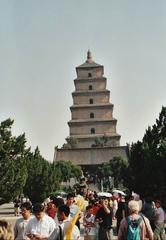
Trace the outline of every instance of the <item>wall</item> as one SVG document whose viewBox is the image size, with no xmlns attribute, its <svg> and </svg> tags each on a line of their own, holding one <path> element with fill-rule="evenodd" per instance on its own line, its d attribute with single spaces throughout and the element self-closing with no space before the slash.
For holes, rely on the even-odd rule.
<svg viewBox="0 0 166 240">
<path fill-rule="evenodd" d="M 88 104 L 90 103 L 90 99 L 93 99 L 93 104 L 105 103 L 109 103 L 109 92 L 104 92 L 96 94 L 92 94 L 94 93 L 92 91 L 91 94 L 87 94 L 75 95 L 73 97 L 73 103 L 77 105 L 84 104 Z M 88 93 L 90 93 L 89 91 Z"/>
<path fill-rule="evenodd" d="M 55 150 L 56 152 L 54 161 L 65 160 L 69 160 L 78 165 L 93 165 L 100 164 L 104 162 L 108 162 L 114 157 L 120 156 L 126 158 L 128 157 L 127 153 L 128 151 L 127 146 L 125 146 L 121 147 L 98 148 L 94 148 L 74 149 L 57 149 Z"/>
<path fill-rule="evenodd" d="M 86 67 L 82 68 L 76 68 L 77 73 L 77 77 L 80 78 L 88 78 L 90 73 L 92 76 L 93 77 L 102 77 L 104 72 L 104 70 L 103 66 L 100 67 L 94 67 L 90 68 L 92 67 L 84 68 Z"/>
<path fill-rule="evenodd" d="M 108 134 L 112 133 L 116 133 L 116 121 L 110 121 L 108 122 L 95 122 L 81 123 L 70 126 L 70 136 L 74 135 L 78 135 L 91 134 L 91 128 L 94 128 L 96 134 L 101 134 L 108 133 Z"/>
<path fill-rule="evenodd" d="M 113 109 L 113 105 L 109 105 L 105 107 L 99 109 L 98 107 L 97 109 L 95 105 L 93 109 L 93 105 L 92 104 L 91 108 L 72 108 L 71 111 L 72 116 L 70 117 L 74 120 L 89 119 L 90 117 L 90 113 L 94 113 L 95 118 L 100 118 L 101 120 L 104 119 L 112 119 L 113 115 L 112 117 Z"/>
</svg>

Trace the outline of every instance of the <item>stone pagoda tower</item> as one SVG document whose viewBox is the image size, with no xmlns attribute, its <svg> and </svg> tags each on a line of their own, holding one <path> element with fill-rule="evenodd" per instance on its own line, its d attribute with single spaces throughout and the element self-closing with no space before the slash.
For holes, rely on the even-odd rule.
<svg viewBox="0 0 166 240">
<path fill-rule="evenodd" d="M 106 89 L 107 80 L 104 76 L 104 67 L 94 62 L 91 52 L 88 50 L 86 62 L 76 68 L 77 78 L 74 80 L 75 90 L 72 94 L 73 100 L 73 104 L 70 108 L 71 112 L 71 119 L 68 123 L 70 131 L 69 135 L 66 139 L 67 143 L 61 148 L 55 147 L 54 156 L 54 161 L 69 160 L 76 164 L 89 168 L 111 160 L 114 157 L 120 156 L 124 158 L 128 158 L 128 146 L 120 146 L 120 135 L 116 131 L 117 120 L 113 116 L 113 105 L 110 101 L 110 91 Z"/>
<path fill-rule="evenodd" d="M 120 145 L 120 136 L 116 132 L 116 128 L 117 120 L 113 116 L 113 105 L 110 101 L 110 91 L 106 89 L 107 80 L 104 76 L 104 67 L 94 62 L 90 50 L 88 50 L 86 62 L 76 68 L 77 78 L 74 80 L 75 90 L 72 94 L 73 100 L 73 105 L 70 107 L 72 120 L 68 122 L 70 130 L 70 138 L 71 138 L 77 141 L 76 147 L 81 148 L 89 148 L 97 146 L 96 144 L 101 145 L 105 145 L 114 147 Z"/>
</svg>

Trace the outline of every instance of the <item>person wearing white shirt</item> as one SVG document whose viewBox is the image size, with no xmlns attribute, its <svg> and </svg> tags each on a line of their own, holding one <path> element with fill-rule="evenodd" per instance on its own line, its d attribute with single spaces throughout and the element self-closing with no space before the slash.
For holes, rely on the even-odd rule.
<svg viewBox="0 0 166 240">
<path fill-rule="evenodd" d="M 84 240 L 96 240 L 97 238 L 97 230 L 95 220 L 95 216 L 93 214 L 93 207 L 90 205 L 86 207 L 86 211 L 83 219 L 84 231 Z"/>
<path fill-rule="evenodd" d="M 30 238 L 28 239 L 35 240 L 51 240 L 56 239 L 56 238 L 58 234 L 59 228 L 55 223 L 55 222 L 52 218 L 45 214 L 45 210 L 44 205 L 40 204 L 36 204 L 33 208 L 33 212 L 35 216 L 35 217 L 30 220 L 27 225 L 25 232 L 26 236 Z"/>
<path fill-rule="evenodd" d="M 164 227 L 165 213 L 162 207 L 161 206 L 161 202 L 160 200 L 156 200 L 155 203 L 156 208 L 155 211 L 155 218 L 156 216 L 155 222 L 154 237 L 155 240 L 163 240 L 164 238 Z"/>
<path fill-rule="evenodd" d="M 30 239 L 25 235 L 25 229 L 28 223 L 31 218 L 31 211 L 32 207 L 30 202 L 24 202 L 21 206 L 21 211 L 22 217 L 16 220 L 16 222 L 14 228 L 14 239 L 17 240 L 26 240 Z"/>
<path fill-rule="evenodd" d="M 69 232 L 70 231 L 71 223 L 72 220 L 70 216 L 70 209 L 67 205 L 63 205 L 59 207 L 58 212 L 58 216 L 60 221 L 62 222 L 60 226 L 62 230 L 63 239 L 66 240 L 66 236 Z M 74 225 L 71 232 L 71 239 L 74 240 L 79 240 L 80 238 L 80 232 L 77 226 L 75 225 Z"/>
</svg>

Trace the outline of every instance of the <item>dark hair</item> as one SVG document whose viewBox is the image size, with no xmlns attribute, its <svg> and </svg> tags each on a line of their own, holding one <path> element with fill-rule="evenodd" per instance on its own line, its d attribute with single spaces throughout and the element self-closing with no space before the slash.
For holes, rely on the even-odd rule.
<svg viewBox="0 0 166 240">
<path fill-rule="evenodd" d="M 24 208 L 30 211 L 32 210 L 32 206 L 30 202 L 25 202 L 21 204 L 21 209 Z"/>
<path fill-rule="evenodd" d="M 36 203 L 38 204 L 35 204 L 33 208 L 33 212 L 34 214 L 39 213 L 44 211 L 45 209 L 44 205 L 40 203 Z"/>
<path fill-rule="evenodd" d="M 157 203 L 161 205 L 161 201 L 158 199 L 157 200 L 156 198 L 155 203 Z"/>
<path fill-rule="evenodd" d="M 68 217 L 70 213 L 70 209 L 67 205 L 63 204 L 65 205 L 61 205 L 58 210 L 61 214 L 63 212 L 64 213 L 66 217 Z"/>
<path fill-rule="evenodd" d="M 86 210 L 92 209 L 94 207 L 92 205 L 88 205 L 86 208 Z"/>
<path fill-rule="evenodd" d="M 73 193 L 69 193 L 67 196 L 67 200 L 70 198 L 74 198 L 75 196 L 75 194 Z"/>
<path fill-rule="evenodd" d="M 60 197 L 56 198 L 58 197 L 54 197 L 52 203 L 58 208 L 62 205 L 64 205 L 64 201 L 63 198 L 58 198 Z"/>
</svg>

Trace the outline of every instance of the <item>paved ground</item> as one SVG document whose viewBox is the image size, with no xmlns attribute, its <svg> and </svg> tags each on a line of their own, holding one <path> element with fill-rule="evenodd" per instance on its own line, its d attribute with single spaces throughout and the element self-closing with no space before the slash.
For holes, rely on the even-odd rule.
<svg viewBox="0 0 166 240">
<path fill-rule="evenodd" d="M 14 211 L 13 204 L 11 203 L 6 204 L 0 205 L 0 219 L 6 219 L 8 221 L 14 226 L 15 222 L 18 217 L 15 217 L 14 215 Z"/>
</svg>

